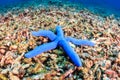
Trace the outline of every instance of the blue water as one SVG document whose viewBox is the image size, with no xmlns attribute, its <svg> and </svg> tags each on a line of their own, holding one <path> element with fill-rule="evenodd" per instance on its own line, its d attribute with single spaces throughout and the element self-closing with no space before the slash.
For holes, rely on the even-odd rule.
<svg viewBox="0 0 120 80">
<path fill-rule="evenodd" d="M 18 3 L 25 1 L 26 0 L 0 0 L 0 5 L 6 5 Z"/>
<path fill-rule="evenodd" d="M 78 3 L 82 3 L 82 4 L 94 6 L 95 5 L 96 7 L 96 5 L 100 7 L 112 8 L 116 9 L 120 9 L 120 0 L 69 0 L 69 1 Z"/>
<path fill-rule="evenodd" d="M 40 3 L 41 5 L 43 0 L 0 0 L 0 14 L 4 14 L 8 12 L 14 11 L 14 14 L 16 10 L 16 13 L 22 11 L 27 8 L 30 8 L 38 6 Z"/>
<path fill-rule="evenodd" d="M 25 8 L 34 7 L 36 7 L 42 5 L 48 6 L 50 5 L 54 5 L 62 7 L 64 5 L 62 4 L 67 5 L 74 7 L 79 10 L 80 9 L 84 9 L 84 8 L 88 9 L 92 12 L 96 14 L 104 17 L 105 16 L 109 16 L 113 14 L 114 14 L 115 17 L 120 17 L 120 0 L 0 0 L 0 14 L 7 13 L 8 11 L 15 10 L 13 11 L 17 10 L 21 10 Z"/>
<path fill-rule="evenodd" d="M 114 14 L 115 17 L 120 17 L 120 0 L 68 0 L 71 2 L 78 4 L 83 4 L 84 6 L 85 7 L 93 12 L 97 14 L 99 14 L 103 16 L 108 16 Z"/>
</svg>

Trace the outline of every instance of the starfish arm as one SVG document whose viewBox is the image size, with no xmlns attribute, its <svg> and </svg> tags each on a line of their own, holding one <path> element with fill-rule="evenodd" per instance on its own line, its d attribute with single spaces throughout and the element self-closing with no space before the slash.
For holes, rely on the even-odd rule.
<svg viewBox="0 0 120 80">
<path fill-rule="evenodd" d="M 38 30 L 40 31 L 35 32 L 37 31 L 32 31 L 32 35 L 35 36 L 43 36 L 48 37 L 52 42 L 56 37 L 56 36 L 53 32 L 46 30 Z"/>
<path fill-rule="evenodd" d="M 68 41 L 69 41 L 76 45 L 84 45 L 93 46 L 96 45 L 92 42 L 88 40 L 74 39 L 76 38 L 69 37 L 64 38 Z"/>
<path fill-rule="evenodd" d="M 79 67 L 82 66 L 82 63 L 80 58 L 77 53 L 73 50 L 66 40 L 61 40 L 59 43 L 59 45 L 63 48 L 66 53 L 70 58 L 72 61 L 72 63 L 73 61 L 75 65 Z"/>
<path fill-rule="evenodd" d="M 58 36 L 63 37 L 63 32 L 61 28 L 61 26 L 56 26 L 57 37 Z"/>
<path fill-rule="evenodd" d="M 50 43 L 46 43 L 40 46 L 38 46 L 33 50 L 25 54 L 25 57 L 30 58 L 31 58 L 37 55 L 52 49 L 55 49 L 57 47 L 57 43 L 56 42 L 52 42 Z"/>
</svg>

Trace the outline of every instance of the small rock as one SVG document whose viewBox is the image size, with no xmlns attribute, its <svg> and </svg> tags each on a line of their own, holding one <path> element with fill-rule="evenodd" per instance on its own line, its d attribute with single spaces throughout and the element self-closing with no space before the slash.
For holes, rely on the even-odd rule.
<svg viewBox="0 0 120 80">
<path fill-rule="evenodd" d="M 103 76 L 103 80 L 110 80 L 110 77 L 109 79 L 105 73 Z"/>
<path fill-rule="evenodd" d="M 76 46 L 70 42 L 69 41 L 69 45 L 73 48 L 77 47 Z"/>
<path fill-rule="evenodd" d="M 120 54 L 119 52 L 117 57 L 118 57 L 119 60 L 120 58 Z"/>
<path fill-rule="evenodd" d="M 103 60 L 99 61 L 100 66 L 101 64 L 101 69 L 104 70 L 109 69 L 111 66 L 111 61 L 109 60 Z"/>
<path fill-rule="evenodd" d="M 48 42 L 48 40 L 49 39 L 45 38 L 43 40 L 44 43 Z"/>
<path fill-rule="evenodd" d="M 0 49 L 0 53 L 2 54 L 5 54 L 5 49 Z"/>
<path fill-rule="evenodd" d="M 118 74 L 120 74 L 120 70 L 118 70 Z"/>
<path fill-rule="evenodd" d="M 10 74 L 9 72 L 10 80 L 20 80 L 20 78 L 19 77 L 14 75 L 14 74 L 10 72 Z"/>
<path fill-rule="evenodd" d="M 12 50 L 17 50 L 18 46 L 16 45 L 11 45 L 9 49 Z"/>
<path fill-rule="evenodd" d="M 81 55 L 83 58 L 87 58 L 91 57 L 90 54 L 86 53 L 82 53 Z"/>
<path fill-rule="evenodd" d="M 108 68 L 111 66 L 111 61 L 110 60 L 106 60 L 105 67 Z"/>
<path fill-rule="evenodd" d="M 111 77 L 113 78 L 118 77 L 118 75 L 115 71 L 111 70 L 106 70 L 105 73 L 106 74 Z"/>
</svg>

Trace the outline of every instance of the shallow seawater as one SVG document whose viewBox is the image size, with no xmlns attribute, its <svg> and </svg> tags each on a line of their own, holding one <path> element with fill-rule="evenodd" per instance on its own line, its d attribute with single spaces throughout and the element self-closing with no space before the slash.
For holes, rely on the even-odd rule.
<svg viewBox="0 0 120 80">
<path fill-rule="evenodd" d="M 97 0 L 69 0 L 69 1 L 80 4 L 83 4 L 85 8 L 89 9 L 91 11 L 96 14 L 100 14 L 101 16 L 105 16 L 114 15 L 116 17 L 120 17 L 119 13 L 120 15 L 120 4 L 119 6 L 120 2 L 119 0 L 113 1 L 115 0 L 109 0 L 111 1 L 107 0 L 101 0 L 103 1 Z"/>
<path fill-rule="evenodd" d="M 62 0 L 1 0 L 0 3 L 0 13 L 2 14 L 6 13 L 10 11 L 14 11 L 15 13 L 15 9 L 17 13 L 18 9 L 20 11 L 24 10 L 26 8 L 33 8 L 37 7 L 37 8 L 39 7 L 40 9 L 40 6 L 45 6 L 47 9 L 47 7 L 52 5 L 53 6 L 63 7 L 64 9 L 64 6 L 68 6 L 74 8 L 76 8 L 76 11 L 81 11 L 79 10 L 87 9 L 91 11 L 93 13 L 97 15 L 103 16 L 104 17 L 108 16 L 113 15 L 117 18 L 119 18 L 120 17 L 119 13 L 120 15 L 120 7 L 119 5 L 120 1 L 118 0 L 116 2 L 115 4 L 115 2 L 111 0 L 112 1 L 102 0 L 103 1 L 95 0 L 88 0 L 90 1 L 84 0 L 64 0 L 66 1 Z"/>
</svg>

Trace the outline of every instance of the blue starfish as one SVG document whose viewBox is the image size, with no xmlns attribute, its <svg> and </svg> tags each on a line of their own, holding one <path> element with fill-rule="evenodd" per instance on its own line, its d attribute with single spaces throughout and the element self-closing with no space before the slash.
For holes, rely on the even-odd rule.
<svg viewBox="0 0 120 80">
<path fill-rule="evenodd" d="M 61 46 L 70 58 L 75 65 L 79 67 L 82 66 L 82 63 L 78 55 L 77 54 L 72 48 L 69 44 L 68 42 L 71 42 L 75 44 L 76 45 L 83 45 L 94 46 L 94 43 L 87 40 L 82 40 L 78 39 L 80 40 L 70 37 L 64 37 L 63 32 L 61 28 L 61 26 L 56 26 L 56 30 L 57 34 L 56 36 L 53 32 L 46 30 L 41 30 L 37 32 L 33 31 L 32 34 L 32 35 L 37 36 L 44 36 L 49 38 L 52 42 L 43 44 L 43 45 L 38 46 L 33 50 L 25 54 L 25 57 L 30 58 L 42 53 L 49 50 L 54 49 L 58 46 Z"/>
</svg>

